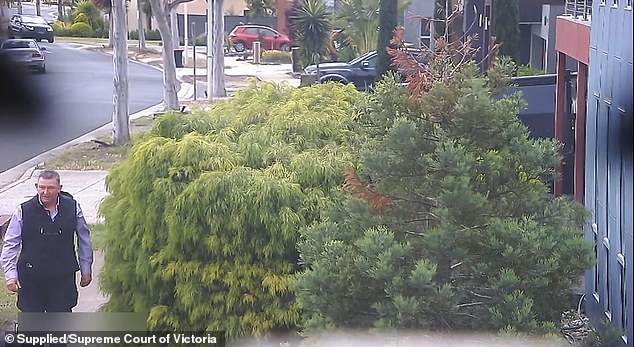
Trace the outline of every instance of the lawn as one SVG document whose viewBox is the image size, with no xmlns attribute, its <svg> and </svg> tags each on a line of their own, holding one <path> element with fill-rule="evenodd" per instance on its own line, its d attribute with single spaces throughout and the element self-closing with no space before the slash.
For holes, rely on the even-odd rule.
<svg viewBox="0 0 634 347">
<path fill-rule="evenodd" d="M 16 295 L 10 292 L 5 287 L 0 289 L 0 328 L 4 329 L 7 328 L 12 328 L 13 322 L 17 320 L 17 316 L 18 310 L 15 305 L 16 303 Z M 0 269 L 0 273 L 4 279 L 4 273 Z"/>
</svg>

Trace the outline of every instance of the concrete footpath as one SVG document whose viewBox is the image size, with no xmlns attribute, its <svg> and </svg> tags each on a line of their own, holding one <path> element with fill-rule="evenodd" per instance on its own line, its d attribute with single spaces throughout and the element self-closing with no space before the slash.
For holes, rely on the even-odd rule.
<svg viewBox="0 0 634 347">
<path fill-rule="evenodd" d="M 13 214 L 19 204 L 27 200 L 36 194 L 35 185 L 39 172 L 36 168 L 44 162 L 54 157 L 73 145 L 95 139 L 99 133 L 113 129 L 110 123 L 87 134 L 28 160 L 17 166 L 0 173 L 0 216 L 9 216 Z M 80 171 L 60 170 L 61 180 L 64 190 L 72 194 L 80 204 L 84 213 L 87 222 L 91 224 L 100 222 L 98 211 L 99 204 L 107 194 L 105 186 L 106 171 Z M 226 76 L 251 76 L 263 81 L 284 82 L 294 86 L 299 85 L 299 80 L 291 77 L 291 64 L 271 65 L 256 65 L 246 61 L 240 61 L 235 57 L 225 57 Z M 102 251 L 96 251 L 93 266 L 93 281 L 88 287 L 79 289 L 79 302 L 74 312 L 95 312 L 107 299 L 99 289 L 99 273 L 103 264 L 103 255 Z M 193 85 L 189 83 L 182 83 L 179 93 L 179 101 L 193 100 Z M 163 110 L 160 104 L 129 116 L 133 119 L 154 114 Z M 176 73 L 182 82 L 187 76 L 193 76 L 193 69 L 179 68 Z M 203 69 L 195 72 L 202 76 L 206 74 Z"/>
</svg>

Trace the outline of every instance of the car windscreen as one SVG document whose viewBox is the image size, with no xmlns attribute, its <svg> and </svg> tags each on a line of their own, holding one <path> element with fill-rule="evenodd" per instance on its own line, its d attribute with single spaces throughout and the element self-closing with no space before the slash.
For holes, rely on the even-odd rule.
<svg viewBox="0 0 634 347">
<path fill-rule="evenodd" d="M 23 17 L 22 19 L 23 23 L 32 24 L 36 24 L 45 25 L 49 24 L 41 17 Z"/>
<path fill-rule="evenodd" d="M 348 62 L 351 65 L 361 61 L 366 60 L 372 55 L 375 54 L 375 51 L 370 51 L 360 56 L 355 58 Z"/>
</svg>

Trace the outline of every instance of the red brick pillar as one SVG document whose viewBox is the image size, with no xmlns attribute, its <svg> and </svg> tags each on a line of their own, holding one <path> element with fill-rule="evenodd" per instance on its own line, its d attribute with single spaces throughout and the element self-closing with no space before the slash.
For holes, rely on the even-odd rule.
<svg viewBox="0 0 634 347">
<path fill-rule="evenodd" d="M 588 72 L 588 66 L 582 62 L 578 62 L 577 86 L 576 101 L 575 137 L 575 152 L 574 156 L 575 160 L 574 171 L 574 199 L 583 204 L 584 194 L 585 156 L 585 128 L 586 120 L 587 98 Z"/>
<path fill-rule="evenodd" d="M 555 139 L 563 144 L 566 124 L 565 118 L 565 105 L 566 97 L 565 93 L 566 89 L 566 54 L 559 52 L 557 53 L 556 82 L 555 107 L 554 130 Z M 556 173 L 556 177 L 554 183 L 554 192 L 555 196 L 559 196 L 563 194 L 562 167 L 560 163 L 555 169 Z"/>
</svg>

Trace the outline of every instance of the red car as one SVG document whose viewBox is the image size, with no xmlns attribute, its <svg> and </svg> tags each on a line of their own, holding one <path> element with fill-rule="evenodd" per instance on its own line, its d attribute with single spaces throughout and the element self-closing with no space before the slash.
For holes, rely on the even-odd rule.
<svg viewBox="0 0 634 347">
<path fill-rule="evenodd" d="M 274 29 L 267 26 L 259 25 L 252 25 L 239 25 L 234 28 L 229 35 L 229 38 L 232 43 L 234 49 L 238 52 L 242 52 L 246 49 L 252 49 L 254 41 L 261 41 L 261 49 L 274 50 L 279 50 L 288 51 L 292 43 L 288 36 L 280 33 Z"/>
</svg>

